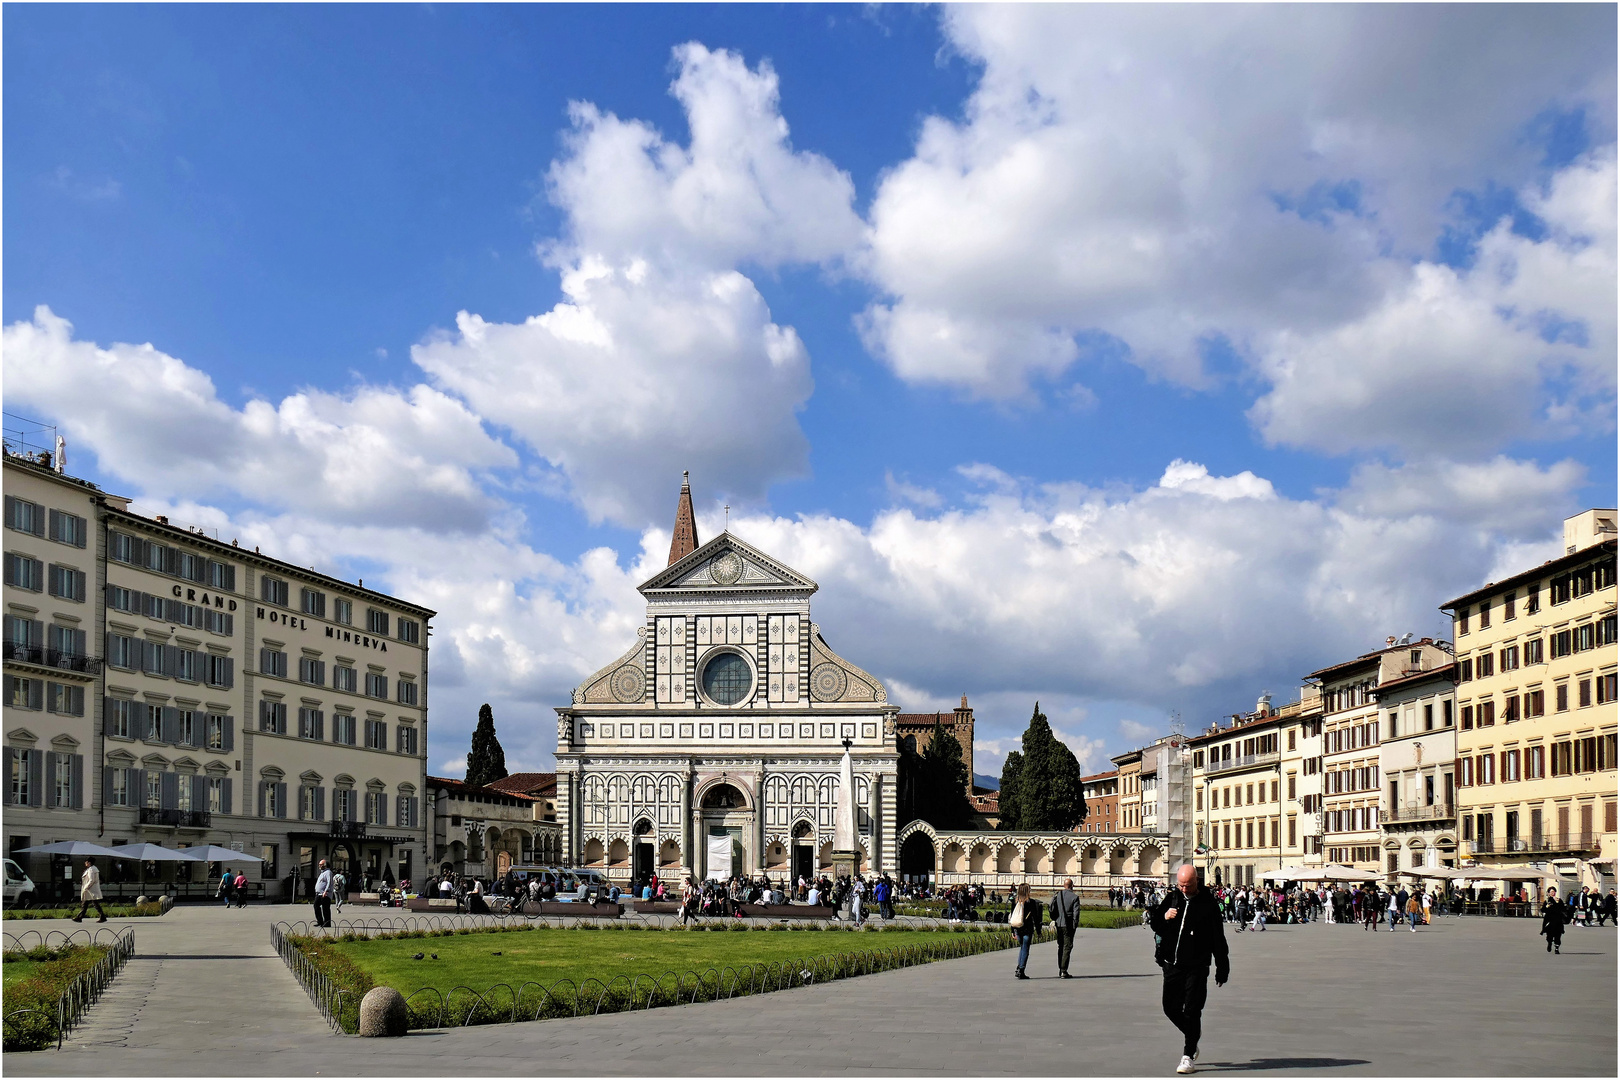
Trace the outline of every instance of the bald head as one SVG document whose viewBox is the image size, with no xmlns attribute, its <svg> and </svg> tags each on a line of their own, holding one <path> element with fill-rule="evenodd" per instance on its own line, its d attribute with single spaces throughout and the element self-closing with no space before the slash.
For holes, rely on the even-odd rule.
<svg viewBox="0 0 1620 1080">
<path fill-rule="evenodd" d="M 1190 864 L 1186 864 L 1178 869 L 1176 877 L 1177 886 L 1183 893 L 1189 897 L 1196 894 L 1199 888 L 1196 868 Z"/>
</svg>

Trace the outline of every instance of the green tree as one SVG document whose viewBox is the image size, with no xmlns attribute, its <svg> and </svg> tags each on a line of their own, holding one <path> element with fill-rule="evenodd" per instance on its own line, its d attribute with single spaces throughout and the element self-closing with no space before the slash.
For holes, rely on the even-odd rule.
<svg viewBox="0 0 1620 1080">
<path fill-rule="evenodd" d="M 1054 735 L 1047 718 L 1040 710 L 1037 701 L 1030 723 L 1023 736 L 1022 770 L 1020 775 L 1019 828 L 1027 830 L 1067 831 L 1084 819 L 1086 811 L 1078 761 L 1070 749 Z"/>
<path fill-rule="evenodd" d="M 478 723 L 472 737 L 471 750 L 467 757 L 467 767 L 465 781 L 469 786 L 483 786 L 508 776 L 503 749 L 497 737 L 491 706 L 486 702 L 480 709 Z"/>
<path fill-rule="evenodd" d="M 923 817 L 919 799 L 919 789 L 922 779 L 922 757 L 914 749 L 914 741 L 902 736 L 896 741 L 899 758 L 897 772 L 897 811 L 899 823 L 903 824 Z"/>
<path fill-rule="evenodd" d="M 1004 762 L 1001 775 L 998 799 L 999 830 L 1014 831 L 1024 828 L 1020 795 L 1025 756 L 1016 750 L 1009 752 Z"/>
</svg>

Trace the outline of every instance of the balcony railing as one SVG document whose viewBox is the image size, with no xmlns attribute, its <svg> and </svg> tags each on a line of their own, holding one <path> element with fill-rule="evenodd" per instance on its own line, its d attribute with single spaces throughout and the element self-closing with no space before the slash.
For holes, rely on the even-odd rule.
<svg viewBox="0 0 1620 1080">
<path fill-rule="evenodd" d="M 1210 775 L 1242 768 L 1257 767 L 1276 764 L 1280 758 L 1280 754 L 1276 752 L 1262 754 L 1248 755 L 1218 762 L 1211 762 L 1206 769 L 1206 775 Z"/>
<path fill-rule="evenodd" d="M 1489 837 L 1466 840 L 1475 854 L 1564 853 L 1576 853 L 1598 850 L 1597 836 L 1592 833 L 1558 833 L 1526 838 L 1514 837 Z"/>
<path fill-rule="evenodd" d="M 30 645 L 13 641 L 4 641 L 4 659 L 24 663 L 89 674 L 99 670 L 101 659 L 37 645 Z"/>
<path fill-rule="evenodd" d="M 1428 821 L 1455 818 L 1455 807 L 1450 804 L 1437 803 L 1430 805 L 1421 805 L 1411 804 L 1401 807 L 1386 808 L 1383 820 L 1392 822 L 1411 821 Z"/>
<path fill-rule="evenodd" d="M 208 828 L 211 824 L 211 815 L 209 811 L 186 810 L 146 807 L 139 809 L 139 822 L 143 825 L 153 825 L 186 828 Z"/>
<path fill-rule="evenodd" d="M 367 823 L 357 821 L 335 821 L 330 822 L 329 831 L 330 836 L 336 838 L 365 839 L 367 835 Z"/>
</svg>

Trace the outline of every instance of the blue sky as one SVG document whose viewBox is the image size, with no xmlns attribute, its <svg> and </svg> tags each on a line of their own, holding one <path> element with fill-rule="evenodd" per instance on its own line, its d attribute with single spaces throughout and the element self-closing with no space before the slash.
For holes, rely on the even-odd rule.
<svg viewBox="0 0 1620 1080">
<path fill-rule="evenodd" d="M 817 613 L 833 646 L 882 677 L 907 707 L 943 707 L 965 690 L 980 708 L 979 772 L 993 772 L 1037 699 L 1094 768 L 1180 712 L 1193 723 L 1292 692 L 1301 674 L 1407 631 L 1443 633 L 1434 605 L 1496 573 L 1545 556 L 1565 513 L 1614 502 L 1614 10 L 1595 6 L 1400 8 L 318 7 L 40 5 L 4 10 L 5 409 L 63 426 L 76 470 L 138 500 L 436 607 L 433 769 L 453 768 L 481 701 L 490 700 L 516 763 L 549 765 L 549 708 L 632 639 L 638 581 L 658 565 L 682 467 L 690 467 L 707 530 L 729 501 L 738 532 L 822 581 Z"/>
</svg>

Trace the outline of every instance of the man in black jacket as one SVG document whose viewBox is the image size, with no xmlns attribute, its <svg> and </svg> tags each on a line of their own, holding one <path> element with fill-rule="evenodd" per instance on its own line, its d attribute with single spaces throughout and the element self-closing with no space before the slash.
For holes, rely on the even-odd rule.
<svg viewBox="0 0 1620 1080">
<path fill-rule="evenodd" d="M 1184 1053 L 1176 1071 L 1183 1074 L 1192 1073 L 1198 1055 L 1202 1012 L 1207 996 L 1207 978 L 1211 957 L 1215 962 L 1217 987 L 1225 984 L 1231 971 L 1220 911 L 1212 895 L 1200 886 L 1195 868 L 1189 864 L 1178 869 L 1177 888 L 1149 913 L 1149 921 L 1156 937 L 1155 960 L 1164 972 L 1163 1011 L 1184 1035 Z"/>
<path fill-rule="evenodd" d="M 1050 913 L 1057 940 L 1058 952 L 1059 978 L 1065 979 L 1072 978 L 1068 970 L 1074 944 L 1080 908 L 1079 896 L 1073 891 L 1073 880 L 1069 879 L 1064 882 L 1064 890 L 1053 895 L 1050 905 Z"/>
</svg>

